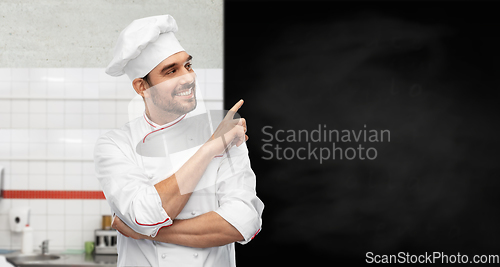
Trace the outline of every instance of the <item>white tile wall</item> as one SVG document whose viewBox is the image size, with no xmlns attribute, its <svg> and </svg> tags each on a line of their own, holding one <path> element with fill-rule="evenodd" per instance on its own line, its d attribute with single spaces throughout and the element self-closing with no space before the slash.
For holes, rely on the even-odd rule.
<svg viewBox="0 0 500 267">
<path fill-rule="evenodd" d="M 126 76 L 116 78 L 106 75 L 103 68 L 15 68 L 0 68 L 0 165 L 5 168 L 4 190 L 100 190 L 100 186 L 94 174 L 93 153 L 94 144 L 99 136 L 113 128 L 120 127 L 128 121 L 128 106 L 135 93 Z M 36 245 L 49 238 L 51 249 L 83 249 L 84 242 L 93 239 L 93 230 L 100 228 L 102 215 L 107 215 L 111 212 L 106 200 L 17 199 L 0 199 L 0 249 L 19 249 L 21 245 L 21 234 L 9 232 L 8 213 L 12 207 L 23 206 L 30 206 L 32 211 L 32 223 Z M 208 109 L 223 109 L 223 69 L 196 69 L 199 88 Z"/>
</svg>

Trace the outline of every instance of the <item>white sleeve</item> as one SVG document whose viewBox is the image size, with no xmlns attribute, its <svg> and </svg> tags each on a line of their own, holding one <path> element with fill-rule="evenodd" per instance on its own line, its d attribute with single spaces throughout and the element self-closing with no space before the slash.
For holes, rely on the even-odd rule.
<svg viewBox="0 0 500 267">
<path fill-rule="evenodd" d="M 106 198 L 111 208 L 121 220 L 138 233 L 150 236 L 155 237 L 160 228 L 171 225 L 172 221 L 163 208 L 160 197 L 153 184 L 141 168 L 110 138 L 106 136 L 99 138 L 96 144 L 94 154 L 94 159 L 97 177 L 101 185 Z"/>
<path fill-rule="evenodd" d="M 245 239 L 237 243 L 246 244 L 251 240 L 260 232 L 262 224 L 262 214 L 264 207 L 263 202 L 257 197 L 255 189 L 256 185 L 256 177 L 250 165 L 246 144 L 243 144 L 239 147 L 233 147 L 229 152 L 229 157 L 224 158 L 220 166 L 217 179 L 217 194 L 219 202 L 219 208 L 214 211 L 236 228 Z"/>
</svg>

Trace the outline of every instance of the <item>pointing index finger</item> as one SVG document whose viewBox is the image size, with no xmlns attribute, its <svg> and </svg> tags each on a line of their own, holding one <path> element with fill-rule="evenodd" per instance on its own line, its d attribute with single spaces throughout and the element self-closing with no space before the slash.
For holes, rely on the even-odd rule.
<svg viewBox="0 0 500 267">
<path fill-rule="evenodd" d="M 227 119 L 229 117 L 231 120 L 234 116 L 234 115 L 239 109 L 243 104 L 244 103 L 243 99 L 242 99 L 238 101 L 228 112 L 226 116 Z"/>
</svg>

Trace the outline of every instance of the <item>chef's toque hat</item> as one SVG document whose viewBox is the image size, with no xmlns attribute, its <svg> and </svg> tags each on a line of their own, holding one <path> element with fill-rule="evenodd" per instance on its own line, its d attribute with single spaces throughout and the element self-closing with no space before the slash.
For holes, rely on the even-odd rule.
<svg viewBox="0 0 500 267">
<path fill-rule="evenodd" d="M 126 73 L 132 82 L 136 78 L 141 78 L 145 76 L 160 63 L 165 59 L 174 54 L 184 50 L 176 38 L 174 34 L 178 29 L 177 25 L 173 17 L 169 15 L 163 15 L 159 16 L 153 16 L 135 20 L 120 33 L 114 52 L 114 56 L 111 62 L 106 69 L 106 73 L 112 76 L 120 76 Z"/>
</svg>

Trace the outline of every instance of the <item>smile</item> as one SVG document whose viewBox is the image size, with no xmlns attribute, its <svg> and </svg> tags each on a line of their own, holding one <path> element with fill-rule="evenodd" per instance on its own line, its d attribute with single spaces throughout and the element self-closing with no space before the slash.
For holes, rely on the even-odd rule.
<svg viewBox="0 0 500 267">
<path fill-rule="evenodd" d="M 174 95 L 176 96 L 180 96 L 184 97 L 189 98 L 193 96 L 193 88 L 190 88 L 190 89 L 182 91 Z"/>
</svg>

